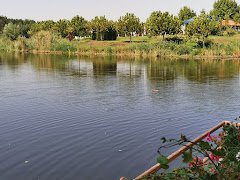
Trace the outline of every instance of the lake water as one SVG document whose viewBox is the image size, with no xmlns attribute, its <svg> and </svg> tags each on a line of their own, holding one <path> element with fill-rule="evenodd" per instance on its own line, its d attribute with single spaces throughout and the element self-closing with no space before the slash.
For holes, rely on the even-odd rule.
<svg viewBox="0 0 240 180">
<path fill-rule="evenodd" d="M 30 55 L 8 54 L 1 52 L 0 59 L 0 179 L 7 180 L 13 179 L 24 180 L 43 179 L 100 180 L 116 180 L 125 175 L 130 179 L 155 164 L 161 137 L 165 136 L 170 138 L 177 137 L 182 133 L 192 139 L 222 120 L 231 120 L 240 115 L 240 61 L 236 60 L 224 61 L 209 60 L 199 61 L 191 60 L 187 61 L 163 59 L 155 60 L 104 58 L 84 58 L 55 55 Z M 167 149 L 164 153 L 168 154 L 172 151 Z"/>
</svg>

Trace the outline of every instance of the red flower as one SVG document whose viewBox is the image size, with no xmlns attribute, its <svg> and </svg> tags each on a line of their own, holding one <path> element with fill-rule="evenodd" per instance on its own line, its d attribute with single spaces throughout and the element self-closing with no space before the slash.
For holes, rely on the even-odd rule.
<svg viewBox="0 0 240 180">
<path fill-rule="evenodd" d="M 212 161 L 219 161 L 220 157 L 211 153 L 210 152 L 209 156 Z"/>
<path fill-rule="evenodd" d="M 212 140 L 211 134 L 209 132 L 207 136 L 207 141 L 211 142 Z"/>
<path fill-rule="evenodd" d="M 193 163 L 189 163 L 188 166 L 189 164 L 189 168 L 193 168 Z"/>
</svg>

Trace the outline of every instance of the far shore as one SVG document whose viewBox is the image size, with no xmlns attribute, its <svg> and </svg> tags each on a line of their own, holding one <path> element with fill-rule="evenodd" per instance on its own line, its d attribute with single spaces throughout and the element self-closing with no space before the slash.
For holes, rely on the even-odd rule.
<svg viewBox="0 0 240 180">
<path fill-rule="evenodd" d="M 132 58 L 138 58 L 160 59 L 164 58 L 175 59 L 182 59 L 211 60 L 223 60 L 240 59 L 240 46 L 238 42 L 240 41 L 240 34 L 236 34 L 232 36 L 210 36 L 208 44 L 204 47 L 199 46 L 196 42 L 188 39 L 184 36 L 170 36 L 163 40 L 161 36 L 153 37 L 133 37 L 130 43 L 128 37 L 119 38 L 115 41 L 95 41 L 88 38 L 78 41 L 69 41 L 63 38 L 52 41 L 46 39 L 46 43 L 38 44 L 34 44 L 34 39 L 20 38 L 14 41 L 11 41 L 0 37 L 0 51 L 5 52 L 32 53 L 30 54 L 66 54 L 71 55 L 92 57 L 101 56 L 99 57 L 110 56 Z M 179 41 L 175 41 L 176 38 Z"/>
</svg>

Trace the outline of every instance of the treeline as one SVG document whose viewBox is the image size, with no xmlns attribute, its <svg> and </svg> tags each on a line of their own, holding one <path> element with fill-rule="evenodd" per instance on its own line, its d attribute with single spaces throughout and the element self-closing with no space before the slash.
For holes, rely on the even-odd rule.
<svg viewBox="0 0 240 180">
<path fill-rule="evenodd" d="M 0 16 L 0 34 L 6 33 L 3 35 L 5 35 L 11 39 L 14 40 L 19 36 L 20 36 L 28 38 L 30 37 L 29 32 L 32 26 L 32 25 L 36 23 L 34 20 L 30 20 L 14 19 L 10 19 L 4 16 Z M 7 31 L 7 30 L 11 30 L 12 31 Z"/>
<path fill-rule="evenodd" d="M 0 50 L 9 51 L 15 51 L 43 53 L 57 53 L 66 52 L 87 55 L 104 55 L 109 54 L 120 55 L 147 56 L 151 55 L 156 57 L 165 56 L 191 55 L 192 56 L 229 56 L 240 57 L 239 44 L 235 38 L 227 38 L 223 40 L 227 43 L 218 43 L 207 37 L 210 35 L 232 35 L 237 32 L 234 28 L 221 25 L 223 20 L 233 20 L 240 23 L 240 6 L 233 0 L 219 0 L 214 3 L 213 9 L 209 12 L 202 11 L 199 15 L 188 7 L 183 7 L 176 17 L 168 12 L 156 11 L 152 12 L 145 22 L 141 22 L 139 18 L 132 13 L 128 13 L 121 17 L 116 21 L 109 20 L 104 16 L 97 16 L 89 21 L 80 16 L 76 16 L 69 20 L 63 19 L 56 21 L 49 20 L 36 22 L 32 20 L 10 19 L 0 15 Z M 142 39 L 135 43 L 126 43 L 126 41 L 132 41 L 132 36 L 145 36 L 138 39 Z M 100 41 L 109 40 L 116 40 L 118 36 L 121 37 L 129 36 L 126 38 L 120 38 L 115 42 L 98 42 L 88 41 L 91 39 Z M 72 41 L 74 38 L 79 39 L 83 38 L 86 40 L 76 41 Z M 214 38 L 220 38 L 215 36 Z"/>
<path fill-rule="evenodd" d="M 132 13 L 127 13 L 126 15 L 122 16 L 116 21 L 109 20 L 104 16 L 97 16 L 93 19 L 89 21 L 80 16 L 75 16 L 70 20 L 62 19 L 56 22 L 51 20 L 36 22 L 32 20 L 10 19 L 0 15 L 0 33 L 4 35 L 12 40 L 16 40 L 19 36 L 28 38 L 41 31 L 49 31 L 57 34 L 64 38 L 71 40 L 76 36 L 79 37 L 91 37 L 95 40 L 116 40 L 117 36 L 129 36 L 131 42 L 131 37 L 136 34 L 141 35 L 156 36 L 163 35 L 163 39 L 165 35 L 173 35 L 182 32 L 181 26 L 186 19 L 194 18 L 193 22 L 190 23 L 185 30 L 187 35 L 192 36 L 196 36 L 202 40 L 212 34 L 219 34 L 223 27 L 221 27 L 221 20 L 226 19 L 231 19 L 237 22 L 240 22 L 240 6 L 233 0 L 219 0 L 214 3 L 213 9 L 208 13 L 203 10 L 198 17 L 195 12 L 188 7 L 183 7 L 178 14 L 178 16 L 175 16 L 167 12 L 156 11 L 152 12 L 149 18 L 144 22 L 140 22 L 140 19 Z"/>
<path fill-rule="evenodd" d="M 126 15 L 122 17 L 116 22 L 109 20 L 104 16 L 96 16 L 93 20 L 89 21 L 82 17 L 77 15 L 70 20 L 65 19 L 61 19 L 55 22 L 56 21 L 51 20 L 35 22 L 31 20 L 27 20 L 9 19 L 6 17 L 0 16 L 0 33 L 4 35 L 12 40 L 16 40 L 19 36 L 28 38 L 41 31 L 47 31 L 52 32 L 59 35 L 63 38 L 67 38 L 71 41 L 75 36 L 80 37 L 92 37 L 93 40 L 116 40 L 117 35 L 122 36 L 128 35 L 130 36 L 134 33 L 142 34 L 144 30 L 144 24 L 140 22 L 139 18 L 135 16 L 135 15 L 131 13 L 127 13 Z"/>
</svg>

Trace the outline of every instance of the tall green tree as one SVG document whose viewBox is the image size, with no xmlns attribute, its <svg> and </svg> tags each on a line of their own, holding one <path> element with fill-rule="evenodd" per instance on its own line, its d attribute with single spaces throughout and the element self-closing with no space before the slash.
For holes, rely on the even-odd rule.
<svg viewBox="0 0 240 180">
<path fill-rule="evenodd" d="M 144 35 L 145 29 L 145 23 L 141 22 L 138 30 L 137 31 L 138 34 L 140 35 Z"/>
<path fill-rule="evenodd" d="M 203 13 L 202 14 L 195 18 L 194 21 L 187 25 L 186 31 L 187 35 L 196 37 L 199 40 L 197 41 L 201 41 L 203 45 L 203 47 L 205 47 L 205 43 L 208 37 L 211 33 L 216 24 L 210 20 L 208 15 Z"/>
<path fill-rule="evenodd" d="M 132 40 L 132 36 L 134 32 L 137 32 L 141 30 L 141 28 L 140 19 L 137 17 L 132 13 L 126 13 L 126 15 L 125 16 L 121 16 L 118 21 L 117 24 L 117 29 L 120 34 L 125 34 L 130 37 L 130 43 Z"/>
<path fill-rule="evenodd" d="M 3 30 L 3 33 L 4 35 L 12 40 L 16 40 L 20 34 L 21 30 L 20 32 L 20 26 L 12 23 L 11 21 L 10 23 L 6 24 Z"/>
<path fill-rule="evenodd" d="M 8 24 L 9 21 L 7 17 L 3 16 L 0 16 L 0 33 L 2 33 L 5 25 Z"/>
<path fill-rule="evenodd" d="M 20 29 L 20 36 L 28 38 L 30 37 L 30 31 L 32 26 L 35 22 L 31 20 L 24 20 L 23 22 L 19 23 Z"/>
<path fill-rule="evenodd" d="M 74 36 L 87 36 L 89 33 L 88 28 L 88 24 L 87 19 L 86 21 L 83 17 L 76 15 L 78 16 L 73 17 L 70 22 L 70 26 L 73 28 L 73 32 L 72 32 Z"/>
<path fill-rule="evenodd" d="M 54 27 L 56 23 L 52 20 L 48 20 L 46 21 L 42 21 L 42 26 L 41 24 L 42 28 L 41 30 L 46 31 L 51 31 L 53 27 Z"/>
<path fill-rule="evenodd" d="M 42 23 L 38 22 L 37 22 L 33 24 L 30 29 L 29 34 L 32 35 L 36 33 L 37 32 L 42 30 Z"/>
<path fill-rule="evenodd" d="M 51 20 L 46 20 L 48 21 L 42 21 L 33 23 L 30 28 L 29 33 L 31 35 L 32 35 L 40 31 L 53 31 L 54 27 L 56 23 L 55 22 Z"/>
<path fill-rule="evenodd" d="M 108 27 L 106 32 L 105 30 L 104 36 L 104 40 L 116 40 L 117 39 L 117 35 L 116 24 L 115 22 L 110 20 L 108 24 Z"/>
<path fill-rule="evenodd" d="M 101 17 L 96 16 L 95 18 L 91 20 L 90 25 L 90 27 L 93 33 L 96 33 L 96 37 L 97 35 L 96 39 L 99 40 L 104 40 L 104 32 L 107 31 L 109 25 L 109 21 L 107 20 L 105 16 L 99 16 Z"/>
<path fill-rule="evenodd" d="M 179 19 L 174 16 L 169 14 L 168 12 L 167 12 L 156 11 L 152 12 L 149 18 L 148 18 L 146 22 L 146 26 L 148 33 L 154 36 L 161 35 L 163 36 L 163 40 L 166 34 L 175 34 L 179 33 L 180 29 L 180 23 Z"/>
<path fill-rule="evenodd" d="M 60 19 L 60 20 L 56 22 L 53 28 L 53 30 L 60 34 L 63 38 L 67 37 L 69 33 L 70 30 L 71 32 L 72 28 L 70 28 L 70 22 L 68 20 L 64 19 Z"/>
<path fill-rule="evenodd" d="M 237 2 L 234 0 L 218 0 L 214 3 L 213 8 L 212 12 L 211 10 L 211 15 L 215 17 L 215 18 L 222 19 L 234 19 L 234 16 L 239 13 L 239 8 Z"/>
<path fill-rule="evenodd" d="M 192 18 L 196 16 L 196 14 L 193 10 L 186 6 L 185 6 L 181 9 L 180 10 L 178 16 L 180 21 L 181 20 L 183 22 L 185 20 Z"/>
<path fill-rule="evenodd" d="M 238 13 L 234 15 L 233 20 L 239 23 L 240 23 L 240 13 Z"/>
</svg>

